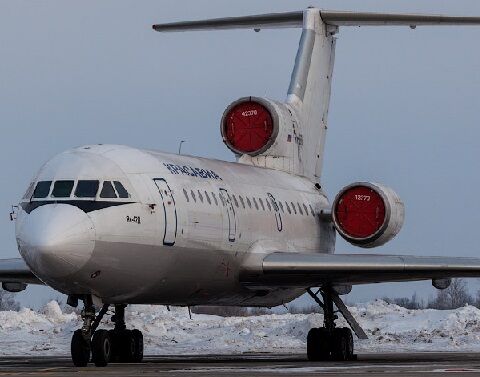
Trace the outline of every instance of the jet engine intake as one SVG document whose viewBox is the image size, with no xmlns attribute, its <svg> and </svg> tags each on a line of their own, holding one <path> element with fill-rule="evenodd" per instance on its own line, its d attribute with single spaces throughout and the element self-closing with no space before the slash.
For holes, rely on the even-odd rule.
<svg viewBox="0 0 480 377">
<path fill-rule="evenodd" d="M 336 230 L 345 240 L 354 245 L 365 248 L 371 248 L 383 245 L 395 237 L 400 231 L 404 221 L 404 204 L 396 193 L 390 188 L 377 183 L 365 182 L 357 182 L 344 187 L 337 195 L 333 203 L 332 216 Z"/>
<path fill-rule="evenodd" d="M 244 97 L 235 101 L 228 106 L 223 114 L 221 122 L 221 133 L 224 143 L 238 156 L 246 154 L 254 156 L 264 153 L 274 144 L 281 129 L 283 123 L 290 120 L 291 115 L 285 105 L 265 98 L 255 97 Z"/>
</svg>

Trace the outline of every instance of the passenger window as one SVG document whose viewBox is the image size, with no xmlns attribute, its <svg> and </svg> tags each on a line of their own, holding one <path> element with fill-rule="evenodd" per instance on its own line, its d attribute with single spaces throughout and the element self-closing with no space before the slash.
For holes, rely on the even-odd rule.
<svg viewBox="0 0 480 377">
<path fill-rule="evenodd" d="M 247 203 L 250 209 L 252 207 L 250 199 L 247 197 L 246 196 Z"/>
<path fill-rule="evenodd" d="M 308 211 L 307 207 L 303 202 L 303 207 L 306 215 L 308 215 Z"/>
<path fill-rule="evenodd" d="M 218 201 L 216 197 L 215 193 L 212 192 L 212 196 L 214 200 L 216 206 L 218 206 Z"/>
<path fill-rule="evenodd" d="M 33 181 L 29 186 L 23 197 L 23 199 L 30 199 L 33 193 L 35 185 Z"/>
<path fill-rule="evenodd" d="M 79 180 L 75 192 L 75 196 L 81 198 L 95 198 L 99 188 L 99 181 L 97 180 Z"/>
<path fill-rule="evenodd" d="M 265 211 L 265 208 L 263 202 L 261 198 L 259 198 L 259 200 L 260 206 L 261 206 L 263 211 Z"/>
<path fill-rule="evenodd" d="M 271 207 L 270 203 L 268 199 L 266 199 L 266 203 L 269 211 L 271 211 Z"/>
<path fill-rule="evenodd" d="M 198 196 L 201 202 L 203 203 L 203 197 L 200 191 L 201 190 L 197 190 L 198 192 Z"/>
<path fill-rule="evenodd" d="M 253 201 L 256 209 L 259 210 L 259 208 L 256 200 L 254 196 Z"/>
<path fill-rule="evenodd" d="M 238 202 L 234 194 L 232 194 L 233 199 L 234 203 L 237 208 L 239 207 Z"/>
<path fill-rule="evenodd" d="M 74 180 L 61 180 L 54 182 L 54 185 L 51 196 L 53 197 L 57 197 L 64 198 L 70 197 L 74 184 Z"/>
<path fill-rule="evenodd" d="M 291 214 L 291 210 L 289 205 L 288 202 L 285 202 L 288 213 Z"/>
<path fill-rule="evenodd" d="M 278 204 L 280 208 L 283 213 L 285 212 L 284 209 L 282 202 L 279 201 Z"/>
<path fill-rule="evenodd" d="M 221 202 L 223 206 L 226 206 L 226 202 L 224 196 L 220 193 L 219 195 Z"/>
<path fill-rule="evenodd" d="M 298 209 L 301 215 L 303 215 L 303 211 L 299 203 L 297 202 Z"/>
<path fill-rule="evenodd" d="M 52 181 L 41 181 L 39 182 L 38 182 L 33 194 L 34 199 L 35 198 L 46 198 L 49 194 Z"/>
<path fill-rule="evenodd" d="M 193 190 L 191 190 L 191 195 L 194 201 L 195 203 L 196 201 L 196 199 L 195 194 Z"/>
<path fill-rule="evenodd" d="M 243 208 L 245 209 L 245 204 L 242 196 L 239 196 L 239 198 Z"/>
<path fill-rule="evenodd" d="M 117 196 L 113 187 L 112 183 L 109 181 L 104 181 L 102 189 L 100 193 L 100 197 L 103 198 L 117 198 Z"/>
<path fill-rule="evenodd" d="M 311 211 L 312 216 L 315 216 L 315 213 L 311 205 L 309 203 L 309 207 Z"/>
<path fill-rule="evenodd" d="M 292 209 L 295 214 L 297 214 L 297 212 L 295 206 L 293 202 L 291 202 Z"/>
<path fill-rule="evenodd" d="M 188 194 L 186 190 L 187 189 L 183 189 L 183 192 L 187 202 L 189 202 L 189 199 Z"/>
<path fill-rule="evenodd" d="M 209 196 L 206 190 L 205 189 L 204 193 L 207 201 L 209 205 L 211 205 L 211 201 Z"/>
<path fill-rule="evenodd" d="M 114 181 L 114 185 L 120 199 L 121 198 L 129 198 L 130 196 L 130 195 L 121 182 L 117 181 Z"/>
</svg>

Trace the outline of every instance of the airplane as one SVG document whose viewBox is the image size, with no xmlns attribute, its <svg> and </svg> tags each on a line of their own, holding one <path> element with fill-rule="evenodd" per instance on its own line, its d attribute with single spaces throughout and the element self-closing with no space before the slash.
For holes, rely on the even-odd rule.
<svg viewBox="0 0 480 377">
<path fill-rule="evenodd" d="M 335 254 L 336 233 L 352 244 L 367 249 L 381 246 L 399 234 L 404 220 L 404 204 L 394 190 L 383 184 L 371 182 L 355 182 L 341 189 L 331 204 L 320 184 L 337 33 L 342 26 L 367 26 L 480 25 L 480 17 L 461 17 L 430 15 L 347 12 L 309 8 L 302 11 L 160 24 L 152 26 L 158 32 L 221 29 L 301 28 L 302 32 L 287 97 L 284 102 L 255 96 L 242 97 L 227 106 L 221 118 L 220 129 L 223 142 L 236 155 L 236 163 L 116 145 L 87 145 L 68 150 L 55 156 L 40 168 L 12 214 L 20 258 L 0 260 L 0 280 L 5 291 L 23 291 L 30 284 L 46 285 L 68 296 L 68 304 L 74 307 L 83 301 L 83 326 L 72 334 L 71 355 L 74 366 L 84 367 L 91 361 L 100 368 L 111 362 L 141 362 L 143 358 L 143 335 L 138 329 L 128 330 L 125 321 L 125 307 L 130 304 L 185 305 L 223 305 L 273 307 L 287 303 L 307 292 L 324 311 L 324 326 L 310 330 L 307 336 L 307 356 L 310 361 L 350 360 L 355 357 L 352 330 L 360 339 L 367 336 L 341 299 L 355 284 L 431 280 L 435 288 L 446 289 L 454 277 L 480 277 L 480 259 L 474 258 L 366 254 Z M 114 330 L 99 329 L 100 322 L 112 307 Z M 337 312 L 343 315 L 350 327 L 336 327 Z"/>
</svg>

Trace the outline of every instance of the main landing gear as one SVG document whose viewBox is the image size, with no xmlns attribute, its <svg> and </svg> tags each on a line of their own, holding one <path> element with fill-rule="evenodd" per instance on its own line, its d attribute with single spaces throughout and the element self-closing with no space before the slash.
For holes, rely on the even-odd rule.
<svg viewBox="0 0 480 377">
<path fill-rule="evenodd" d="M 315 294 L 311 289 L 307 289 L 307 293 L 322 307 L 324 315 L 324 327 L 316 328 L 312 328 L 309 332 L 307 338 L 307 355 L 309 361 L 322 361 L 331 360 L 346 361 L 355 359 L 353 337 L 352 332 L 348 327 L 337 328 L 334 321 L 338 318 L 334 309 L 334 302 L 337 307 L 339 312 L 343 315 L 349 325 L 360 339 L 367 339 L 367 335 L 353 317 L 336 292 L 330 286 L 319 289 Z M 320 292 L 323 302 L 317 297 Z"/>
<path fill-rule="evenodd" d="M 109 309 L 109 305 L 105 304 L 97 315 L 90 296 L 83 297 L 84 305 L 84 309 L 82 312 L 82 318 L 84 322 L 82 328 L 74 332 L 71 343 L 71 354 L 74 365 L 78 367 L 86 367 L 90 360 L 98 367 L 104 367 L 110 362 L 130 362 L 137 363 L 142 361 L 143 357 L 143 334 L 138 330 L 130 330 L 126 329 L 125 320 L 125 311 L 126 305 L 115 305 L 115 314 L 111 317 L 115 325 L 113 330 L 97 329 L 103 317 Z"/>
</svg>

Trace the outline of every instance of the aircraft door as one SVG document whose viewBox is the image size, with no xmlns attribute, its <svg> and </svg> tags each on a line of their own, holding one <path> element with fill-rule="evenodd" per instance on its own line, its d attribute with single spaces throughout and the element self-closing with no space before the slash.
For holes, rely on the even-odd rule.
<svg viewBox="0 0 480 377">
<path fill-rule="evenodd" d="M 173 246 L 175 243 L 177 231 L 177 215 L 174 196 L 173 197 L 173 193 L 165 179 L 154 179 L 155 184 L 158 188 L 163 203 L 164 217 L 164 227 L 163 244 L 167 246 Z"/>
<path fill-rule="evenodd" d="M 228 222 L 228 239 L 230 242 L 234 242 L 236 237 L 236 219 L 235 212 L 232 201 L 226 189 L 220 188 L 219 196 L 223 205 L 226 209 Z"/>
<path fill-rule="evenodd" d="M 272 204 L 275 214 L 276 223 L 278 231 L 282 231 L 283 227 L 283 224 L 279 207 L 274 197 L 271 193 L 267 193 L 268 197 L 270 200 Z"/>
</svg>

